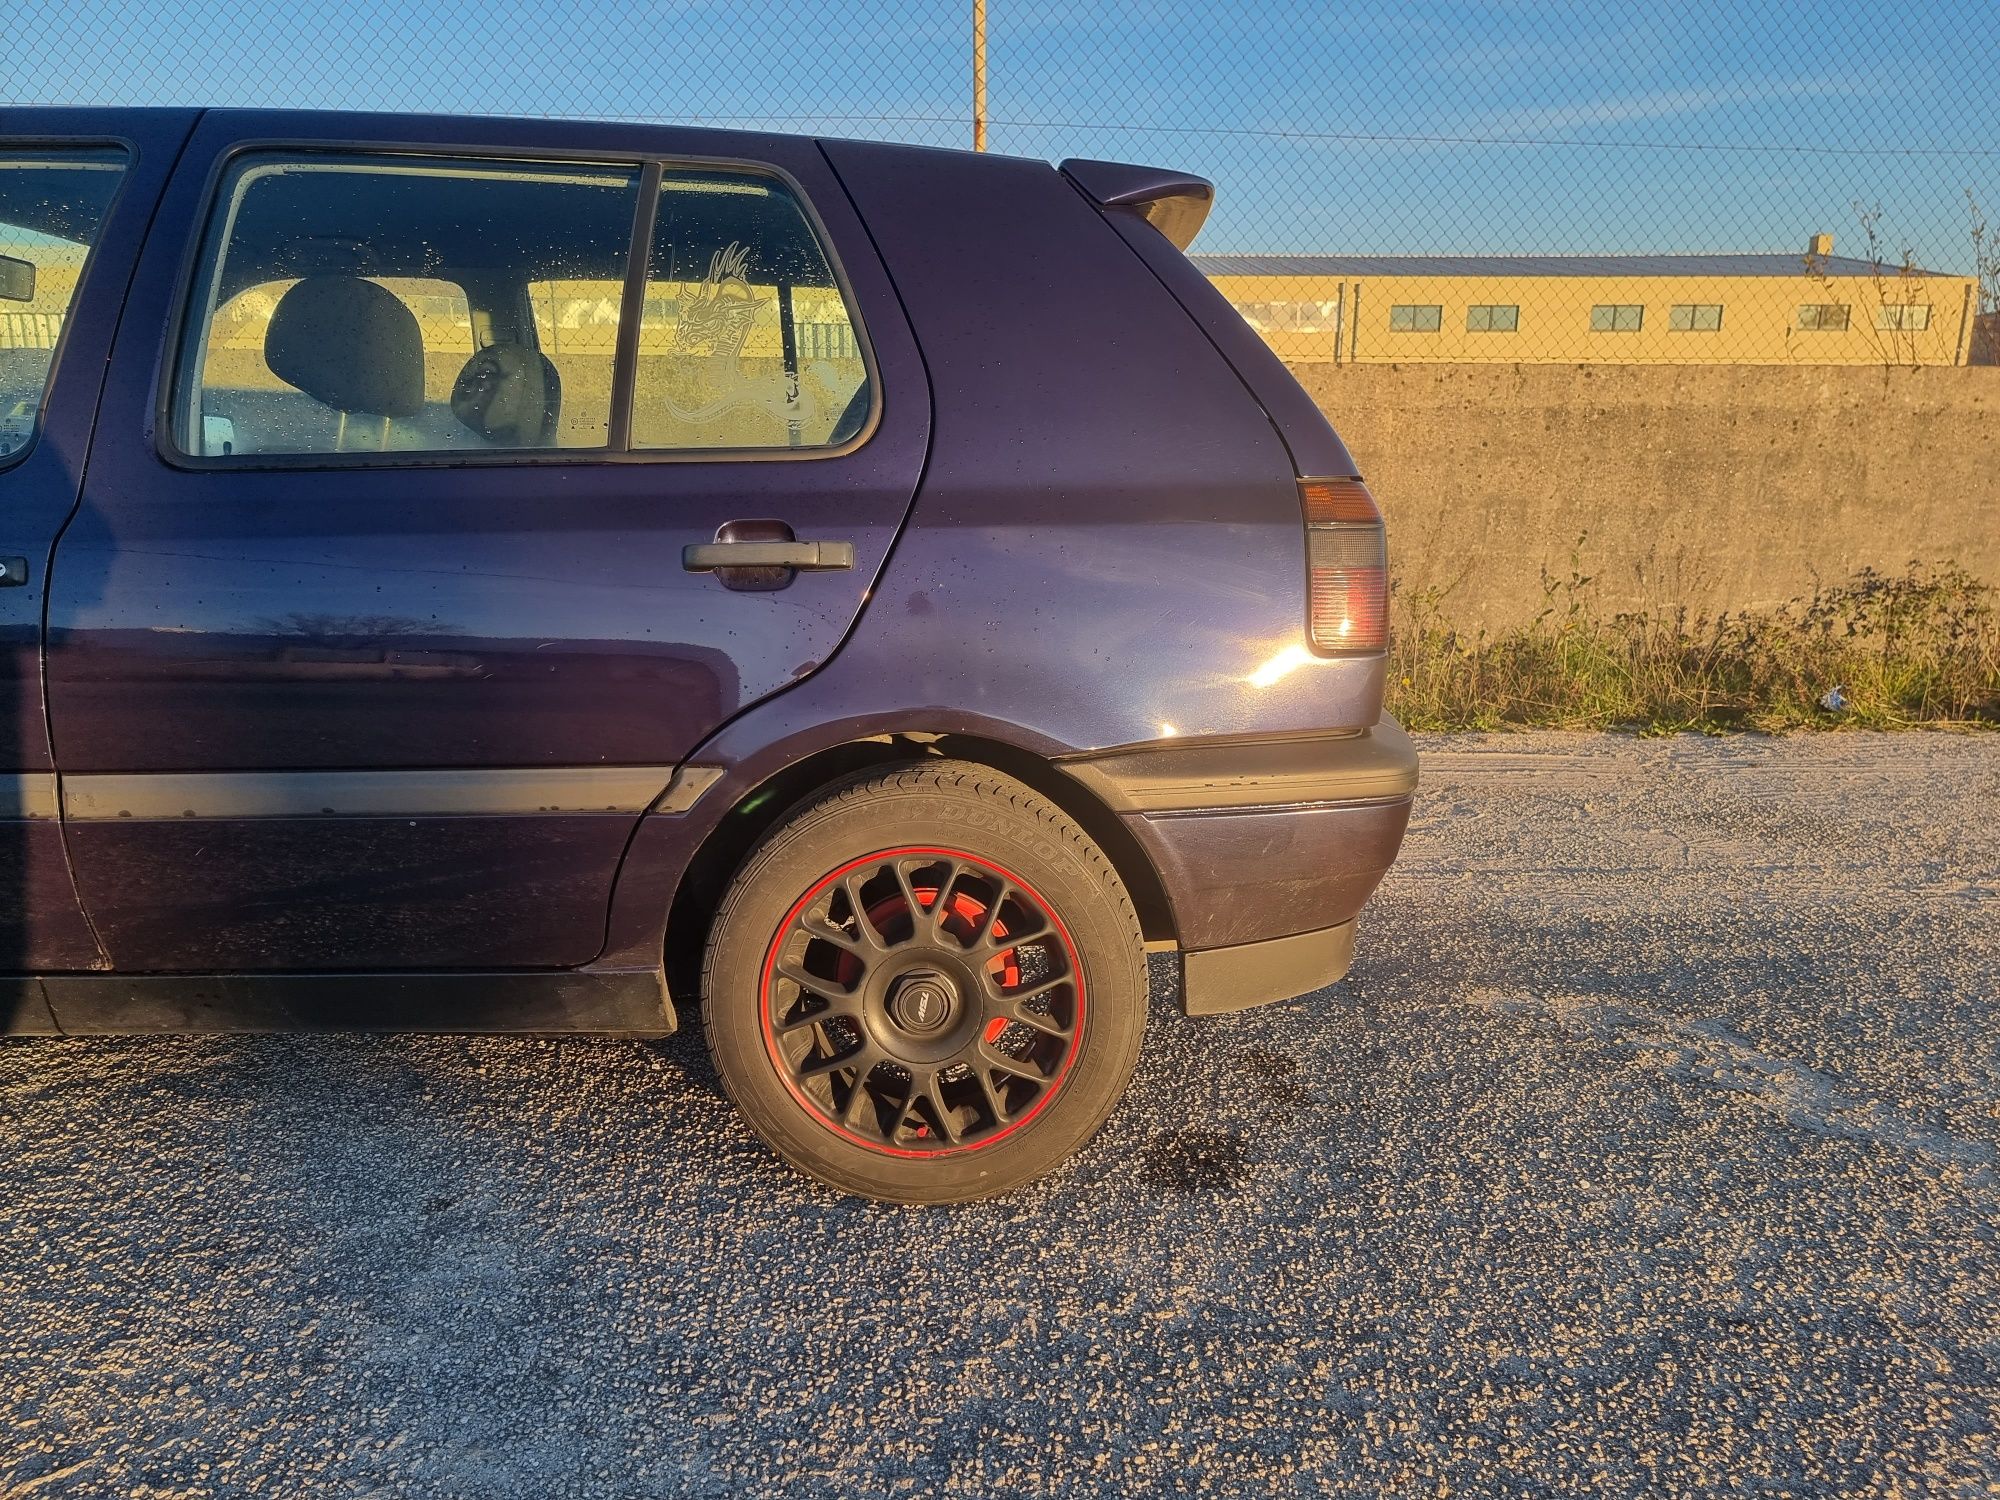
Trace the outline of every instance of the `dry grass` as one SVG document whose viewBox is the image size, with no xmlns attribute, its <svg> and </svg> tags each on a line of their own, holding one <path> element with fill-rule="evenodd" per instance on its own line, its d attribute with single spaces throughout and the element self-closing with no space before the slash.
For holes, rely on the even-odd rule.
<svg viewBox="0 0 2000 1500">
<path fill-rule="evenodd" d="M 1971 726 L 2000 727 L 2000 625 L 1989 588 L 1957 567 L 1914 564 L 1897 577 L 1869 570 L 1773 609 L 1696 617 L 1683 607 L 1597 617 L 1590 608 L 1591 580 L 1573 562 L 1569 579 L 1543 575 L 1547 606 L 1531 624 L 1496 635 L 1462 632 L 1445 619 L 1438 594 L 1398 590 L 1389 707 L 1409 727 L 1446 730 L 1520 727 L 1631 728 L 1648 732 Z"/>
</svg>

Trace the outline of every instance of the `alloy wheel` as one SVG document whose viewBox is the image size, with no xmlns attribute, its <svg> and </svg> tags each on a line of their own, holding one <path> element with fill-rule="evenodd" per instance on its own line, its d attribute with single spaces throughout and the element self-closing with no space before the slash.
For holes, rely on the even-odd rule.
<svg viewBox="0 0 2000 1500">
<path fill-rule="evenodd" d="M 1081 1047 L 1086 1002 L 1076 945 L 1057 913 L 1026 881 L 989 861 L 946 848 L 900 848 L 853 860 L 819 879 L 792 907 L 769 946 L 761 988 L 765 1051 L 788 1091 L 824 1125 L 854 1143 L 895 1156 L 934 1156 L 991 1146 L 1027 1125 L 1057 1095 Z"/>
</svg>

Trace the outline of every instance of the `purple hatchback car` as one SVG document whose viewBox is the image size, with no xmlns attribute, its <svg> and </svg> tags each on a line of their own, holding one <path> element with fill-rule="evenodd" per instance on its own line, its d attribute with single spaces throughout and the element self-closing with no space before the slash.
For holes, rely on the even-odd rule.
<svg viewBox="0 0 2000 1500">
<path fill-rule="evenodd" d="M 1188 1012 L 1225 1012 L 1321 988 L 1347 971 L 1358 913 L 1399 849 L 1417 773 L 1411 742 L 1383 712 L 1386 576 L 1382 519 L 1337 436 L 1276 359 L 1182 255 L 1212 197 L 1198 177 L 1106 162 L 1047 163 L 866 143 L 623 125 L 251 112 L 0 110 L 0 411 L 21 413 L 0 451 L 0 1026 L 14 1035 L 324 1027 L 664 1035 L 697 995 L 720 1077 L 750 1125 L 789 1163 L 842 1190 L 913 1203 L 990 1195 L 1047 1172 L 1100 1127 L 1134 1071 L 1148 998 L 1146 949 L 1178 950 Z"/>
</svg>

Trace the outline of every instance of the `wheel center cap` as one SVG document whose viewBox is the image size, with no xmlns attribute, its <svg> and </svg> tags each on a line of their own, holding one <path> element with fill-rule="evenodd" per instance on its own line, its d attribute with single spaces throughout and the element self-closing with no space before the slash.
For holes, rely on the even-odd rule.
<svg viewBox="0 0 2000 1500">
<path fill-rule="evenodd" d="M 905 1031 L 922 1035 L 933 1034 L 945 1028 L 952 1020 L 957 1009 L 956 989 L 945 976 L 929 971 L 918 971 L 907 975 L 900 981 L 888 1008 L 891 1016 Z"/>
</svg>

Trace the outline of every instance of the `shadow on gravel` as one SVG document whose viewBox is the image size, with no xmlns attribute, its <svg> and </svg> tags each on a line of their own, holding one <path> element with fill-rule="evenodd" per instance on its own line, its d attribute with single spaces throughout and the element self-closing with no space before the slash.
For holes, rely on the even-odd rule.
<svg viewBox="0 0 2000 1500">
<path fill-rule="evenodd" d="M 685 1083 L 726 1104 L 727 1096 L 703 1037 L 699 1010 L 692 1005 L 680 1006 L 679 1030 L 669 1036 L 639 1041 L 634 1045 L 660 1064 L 679 1074 Z"/>
</svg>

